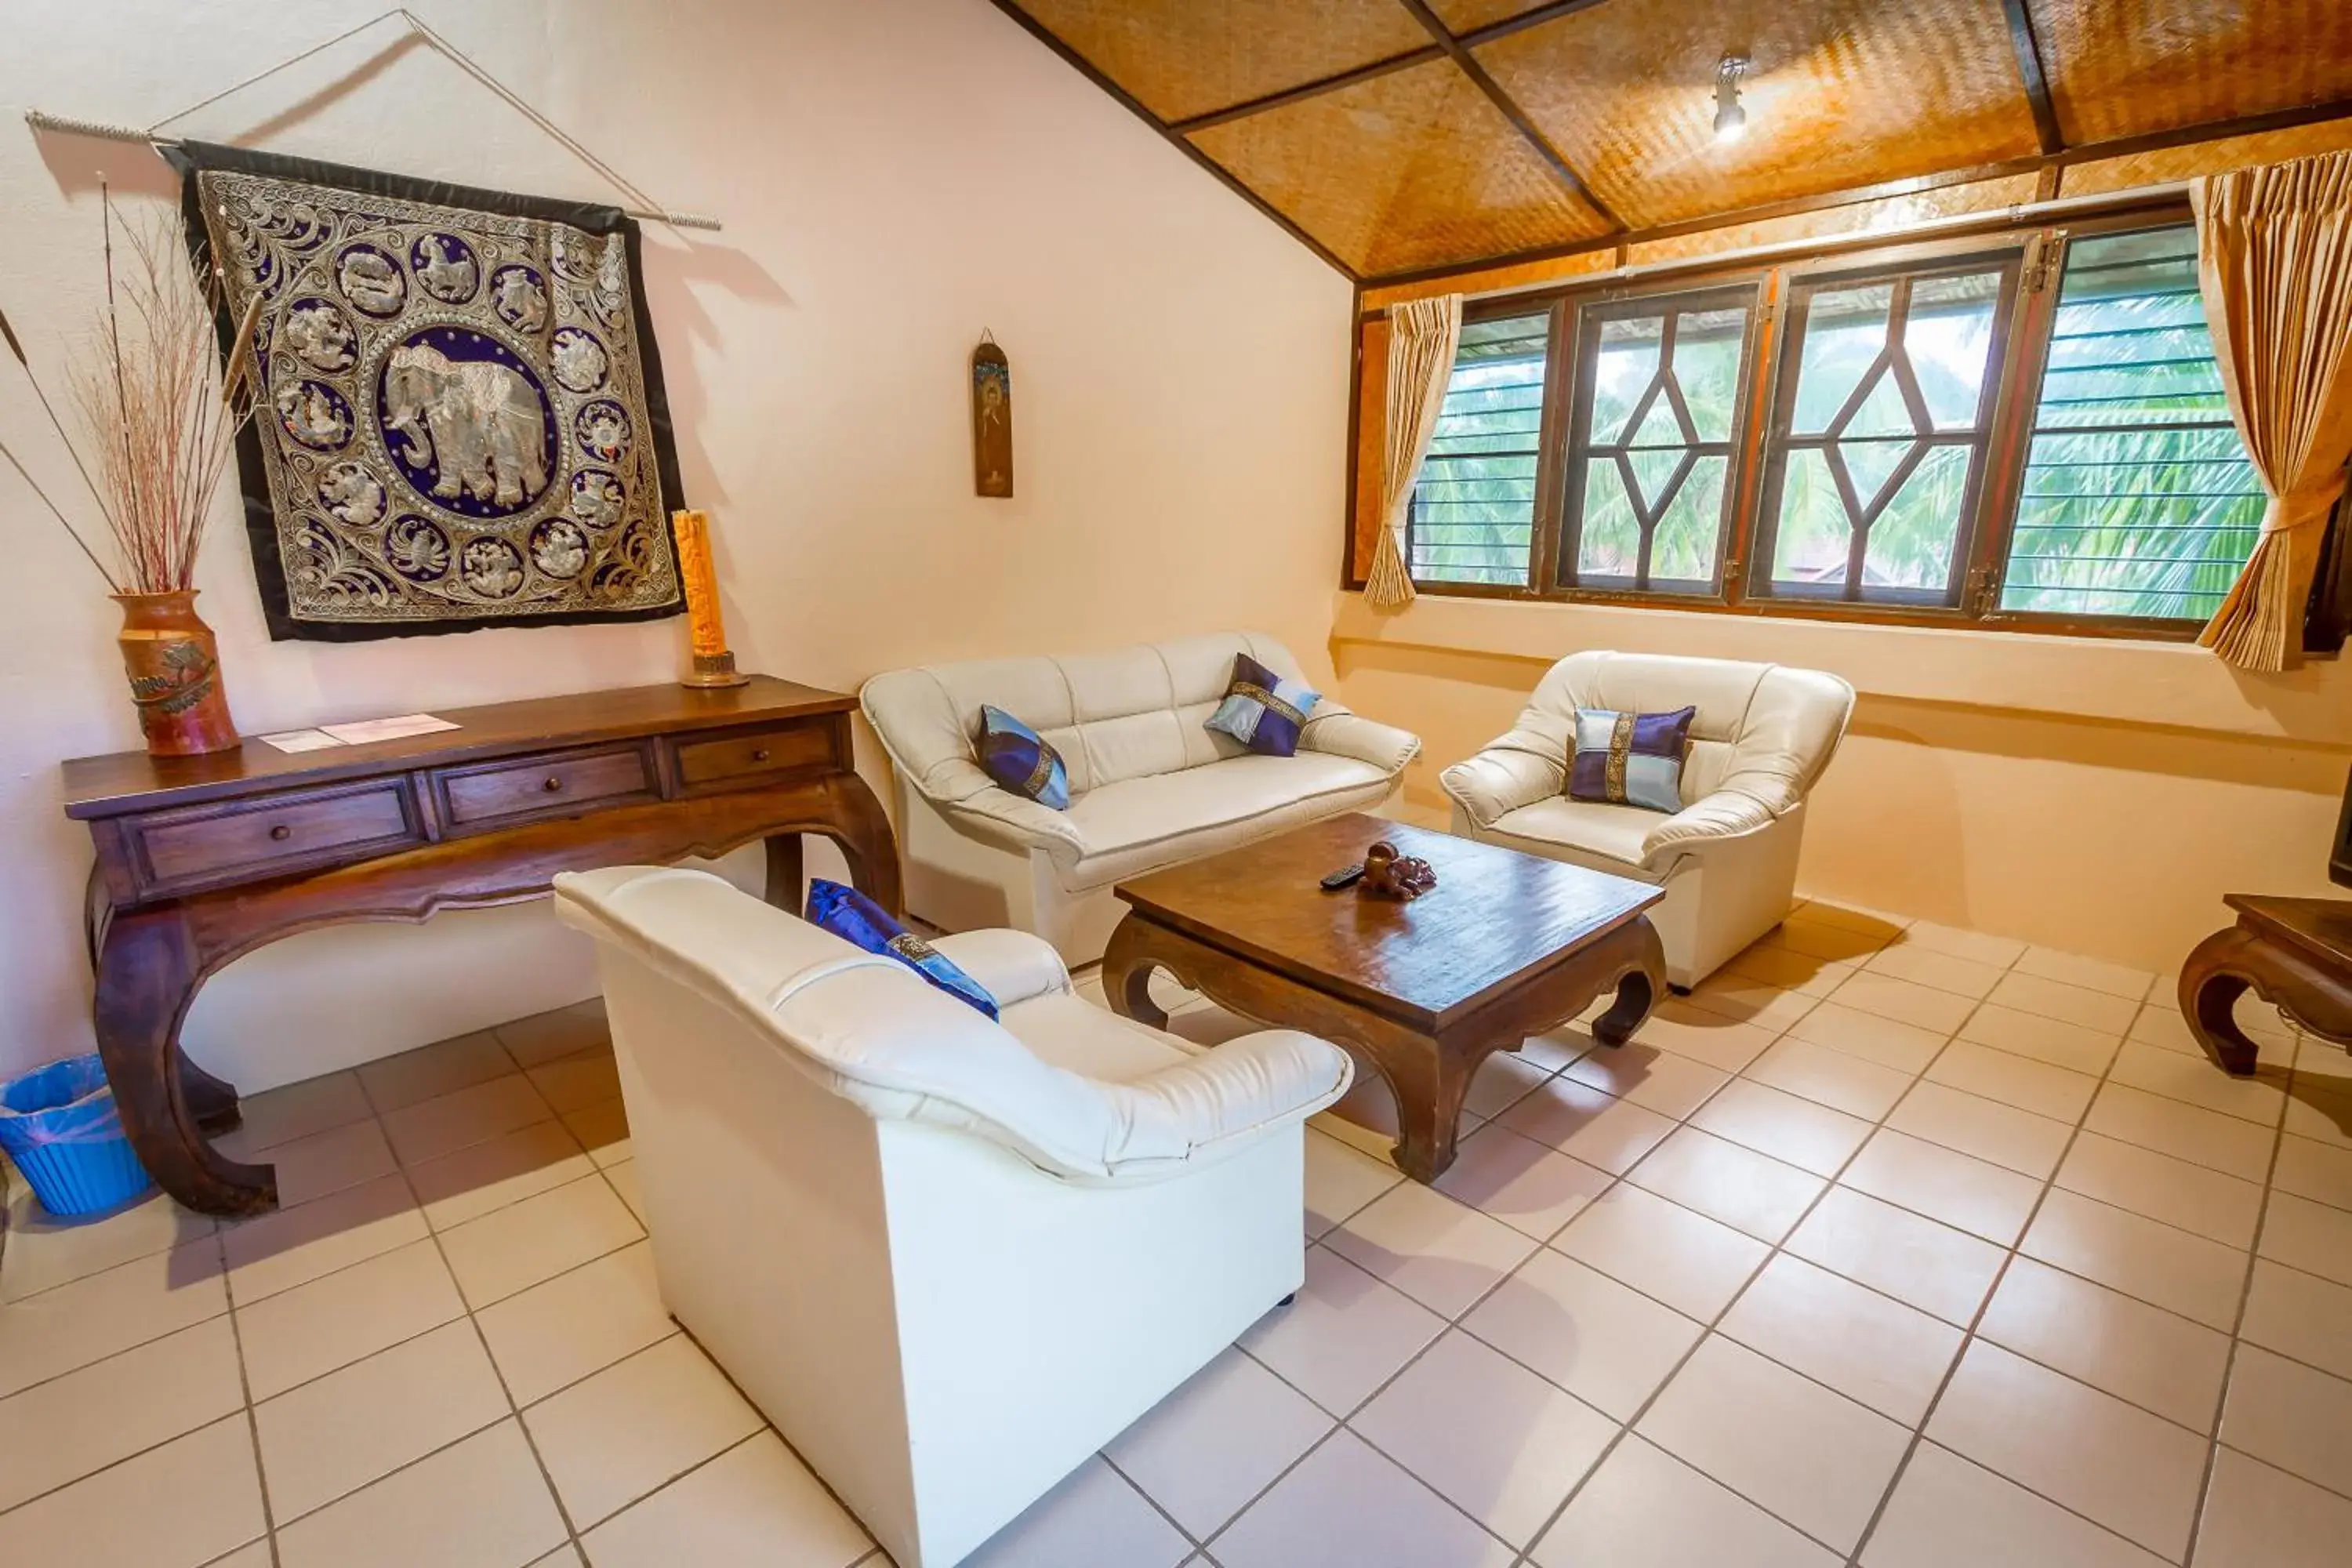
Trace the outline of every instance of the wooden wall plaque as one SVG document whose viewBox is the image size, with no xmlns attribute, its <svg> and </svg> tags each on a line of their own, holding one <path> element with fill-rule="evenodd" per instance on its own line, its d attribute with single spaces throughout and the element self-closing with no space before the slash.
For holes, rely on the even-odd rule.
<svg viewBox="0 0 2352 1568">
<path fill-rule="evenodd" d="M 1011 498 L 1013 494 L 1012 399 L 1009 361 L 987 332 L 971 355 L 971 388 L 976 493 L 982 498 Z"/>
</svg>

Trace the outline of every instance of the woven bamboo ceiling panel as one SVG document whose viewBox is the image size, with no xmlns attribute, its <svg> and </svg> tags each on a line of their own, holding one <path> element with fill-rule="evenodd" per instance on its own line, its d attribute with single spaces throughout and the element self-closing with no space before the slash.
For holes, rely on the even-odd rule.
<svg viewBox="0 0 2352 1568">
<path fill-rule="evenodd" d="M 1545 4 L 1545 0 L 1430 0 L 1432 8 L 1450 30 L 1459 35 L 1527 14 Z"/>
<path fill-rule="evenodd" d="M 1397 0 L 1023 0 L 1022 9 L 1164 121 L 1175 121 L 1224 108 L 1429 45 L 1431 37 Z"/>
<path fill-rule="evenodd" d="M 1622 244 L 1636 247 L 1704 228 L 2023 174 L 2042 192 L 2104 169 L 2215 141 L 2352 121 L 2352 0 L 993 0 L 1297 236 L 1362 281 Z M 1734 55 L 1750 61 L 1738 88 L 1749 133 L 1727 144 L 1714 137 L 1717 63 Z"/>
<path fill-rule="evenodd" d="M 1450 62 L 1441 59 L 1193 133 L 1193 143 L 1360 274 L 1371 275 L 1453 263 L 1598 237 L 1609 225 L 1570 190 L 1477 88 Z"/>
<path fill-rule="evenodd" d="M 2352 0 L 2030 0 L 2060 124 L 2069 142 L 2095 142 L 2352 97 Z"/>
<path fill-rule="evenodd" d="M 2035 153 L 2038 142 L 1999 0 L 1648 0 L 1628 5 L 1620 0 L 1513 35 L 1477 51 L 1486 67 L 1603 200 L 1634 227 L 1665 224 L 1815 194 Z M 1745 54 L 1754 61 L 1742 89 L 1752 133 L 1735 145 L 1718 146 L 1712 136 L 1714 69 L 1726 53 Z"/>
</svg>

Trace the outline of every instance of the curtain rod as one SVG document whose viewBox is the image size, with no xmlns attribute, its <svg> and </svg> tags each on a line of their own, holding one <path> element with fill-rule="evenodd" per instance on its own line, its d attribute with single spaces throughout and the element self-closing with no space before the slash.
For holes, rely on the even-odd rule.
<svg viewBox="0 0 2352 1568">
<path fill-rule="evenodd" d="M 156 149 L 182 144 L 180 138 L 161 134 L 161 129 L 390 20 L 404 25 L 404 37 L 418 39 L 509 105 L 641 206 L 624 210 L 629 217 L 661 223 L 675 229 L 720 230 L 721 223 L 710 216 L 668 211 L 404 6 L 396 6 L 269 67 L 143 129 L 53 115 L 37 109 L 26 111 L 25 121 L 36 131 L 51 130 L 128 142 L 143 142 Z"/>
<path fill-rule="evenodd" d="M 1948 231 L 2131 205 L 2187 194 L 2192 182 L 2176 181 L 2114 192 L 2037 201 L 1925 220 L 1895 227 L 1779 241 L 1708 254 L 1675 258 L 1586 273 L 1573 273 L 1463 294 L 1465 303 L 1551 290 L 1565 286 L 1581 288 L 1609 284 L 1670 271 L 1697 269 L 1791 254 L 1811 254 L 1832 244 L 1843 246 L 1855 242 L 1897 243 Z M 1398 301 L 1368 314 L 1386 314 Z"/>
</svg>

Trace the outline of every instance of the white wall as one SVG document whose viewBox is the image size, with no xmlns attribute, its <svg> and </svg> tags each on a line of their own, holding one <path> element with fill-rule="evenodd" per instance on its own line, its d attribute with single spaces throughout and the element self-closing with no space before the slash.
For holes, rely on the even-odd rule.
<svg viewBox="0 0 2352 1568">
<path fill-rule="evenodd" d="M 981 0 L 414 0 L 421 16 L 662 202 L 721 216 L 726 232 L 688 240 L 649 227 L 646 268 L 689 500 L 713 513 L 730 630 L 744 667 L 838 686 L 918 659 L 1086 647 L 1229 625 L 1268 629 L 1321 665 L 1343 480 L 1350 297 L 1346 283 Z M 85 322 L 96 299 L 97 172 L 131 205 L 172 199 L 168 173 L 142 149 L 25 131 L 23 109 L 143 125 L 368 16 L 383 0 L 316 0 L 296 6 L 182 0 L 16 0 L 0 58 L 0 302 L 54 381 L 62 335 Z M 58 761 L 137 744 L 101 584 L 9 475 L 0 494 L 0 1072 L 88 1047 L 88 984 L 77 920 L 89 847 L 58 809 Z M 202 994 L 186 1037 L 198 1059 L 253 1089 L 576 998 L 593 987 L 579 946 L 530 907 L 305 936 L 235 963 Z M 245 731 L 671 678 L 682 659 L 683 625 L 492 632 L 348 646 L 268 643 L 230 496 L 198 574 Z M 542 195 L 610 197 L 596 177 L 447 63 L 419 48 L 381 52 L 389 26 L 173 127 L 194 136 Z M 983 326 L 1009 350 L 1015 379 L 1017 500 L 972 498 L 964 364 Z M 60 498 L 75 489 L 12 365 L 0 367 L 0 430 Z"/>
</svg>

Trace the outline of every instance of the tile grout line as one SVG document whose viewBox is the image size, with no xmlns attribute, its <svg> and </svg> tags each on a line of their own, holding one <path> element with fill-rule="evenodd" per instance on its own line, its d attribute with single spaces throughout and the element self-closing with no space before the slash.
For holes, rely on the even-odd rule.
<svg viewBox="0 0 2352 1568">
<path fill-rule="evenodd" d="M 2235 1376 L 2247 1305 L 2251 1299 L 2263 1231 L 2267 1224 L 2275 1175 L 2284 1136 L 2284 1105 L 2281 1106 L 2281 1124 L 2273 1130 L 2271 1152 L 2255 1229 L 2248 1247 L 2248 1259 L 2231 1330 L 2221 1384 L 2214 1402 L 2210 1439 L 2199 1482 L 2188 1551 L 2180 1560 L 2185 1566 L 2195 1563 L 2205 1510 L 2209 1504 L 2222 1447 L 2223 1420 Z M 2287 1079 L 2291 1088 L 2294 1070 L 2291 1065 Z"/>
<path fill-rule="evenodd" d="M 2000 1293 L 2016 1259 L 2023 1255 L 2022 1246 L 2033 1228 L 2051 1193 L 2057 1190 L 2056 1178 L 2083 1131 L 2099 1094 L 2110 1080 L 2114 1066 L 2121 1058 L 2121 1043 L 2106 1068 L 2099 1076 L 2098 1086 L 2088 1098 L 2052 1169 L 2050 1176 L 2042 1182 L 2034 1200 L 2013 1241 L 2005 1250 L 1999 1267 L 1976 1311 L 1963 1331 L 1963 1338 L 1913 1433 L 1903 1458 L 1891 1476 L 1862 1535 L 1847 1558 L 1848 1568 L 1860 1568 L 1864 1555 L 1881 1525 L 1904 1477 L 1907 1474 L 1920 1446 L 1927 1441 L 1927 1431 L 1972 1346 L 1980 1341 L 1999 1350 L 2008 1350 L 1997 1342 L 1983 1338 L 1979 1331 L 1983 1320 Z M 1958 1454 L 1961 1458 L 2088 1523 L 2118 1540 L 2130 1542 L 2135 1546 L 2142 1545 L 2110 1527 L 2005 1472 L 1982 1464 L 1964 1454 Z M 2055 1368 L 2044 1368 L 2053 1373 L 2104 1395 L 2106 1392 Z M 2189 1538 L 2193 1542 L 2199 1521 L 2196 1511 L 2192 1510 Z"/>
<path fill-rule="evenodd" d="M 257 1492 L 260 1505 L 266 1548 L 272 1568 L 279 1568 L 281 1557 L 277 1533 L 274 1506 L 262 1458 L 257 1413 L 243 1347 L 242 1333 L 228 1285 L 226 1238 L 216 1224 L 214 1237 L 222 1265 L 220 1281 L 224 1300 L 229 1303 L 227 1314 L 244 1407 L 245 1423 L 252 1455 Z"/>
<path fill-rule="evenodd" d="M 1802 1539 L 1818 1543 L 1826 1550 L 1834 1551 L 1827 1542 L 1820 1542 L 1819 1538 L 1765 1505 L 1748 1496 L 1720 1478 L 1713 1475 L 1650 1438 L 1640 1436 L 1634 1429 L 1680 1375 L 1708 1341 L 1721 1333 L 1720 1325 L 1773 1261 L 1783 1255 L 1787 1240 L 1801 1228 L 1822 1200 L 1833 1190 L 1837 1190 L 1843 1176 L 1875 1136 L 1877 1131 L 1884 1129 L 1886 1118 L 1891 1117 L 1913 1087 L 1924 1079 L 1925 1073 L 1936 1058 L 1932 1057 L 1922 1067 L 1919 1072 L 1909 1075 L 1912 1083 L 1905 1089 L 1904 1095 L 1896 1097 L 1883 1114 L 1870 1123 L 1872 1131 L 1857 1142 L 1853 1152 L 1841 1162 L 1836 1172 L 1826 1178 L 1817 1178 L 1822 1181 L 1822 1187 L 1806 1205 L 1804 1209 L 1790 1226 L 1779 1241 L 1767 1244 L 1767 1253 L 1742 1279 L 1738 1289 L 1732 1292 L 1713 1316 L 1701 1324 L 1701 1333 L 1644 1399 L 1631 1417 L 1622 1424 L 1618 1432 L 1605 1447 L 1601 1453 L 1570 1489 L 1567 1495 L 1557 1504 L 1540 1530 L 1532 1536 L 1527 1548 L 1523 1549 L 1517 1562 L 1518 1568 L 1533 1568 L 1534 1562 L 1533 1553 L 1535 1548 L 1544 1541 L 1558 1525 L 1594 1478 L 1628 1438 L 1636 1438 L 1653 1447 L 1708 1481 L 1790 1530 Z M 1842 1399 L 1885 1419 L 1893 1419 L 1885 1416 L 1884 1413 L 1876 1411 L 1838 1390 L 1834 1389 L 1796 1368 L 1787 1366 L 1777 1359 L 1747 1346 L 1741 1342 L 1726 1335 L 1727 1341 L 1766 1361 L 1770 1364 L 1819 1387 Z M 1649 1191 L 1627 1181 L 1633 1171 L 1638 1168 L 1642 1161 L 1636 1161 L 1633 1166 L 1629 1166 L 1626 1176 L 1619 1178 L 1620 1182 L 1636 1185 L 1638 1191 Z M 1956 1034 L 1947 1036 L 1936 1055 L 1940 1056 L 1957 1036 Z M 1760 1059 L 1764 1052 L 1760 1051 L 1734 1078 L 1744 1075 L 1748 1066 L 1752 1066 L 1755 1060 Z M 1694 1116 L 1716 1097 L 1712 1092 L 1693 1112 Z M 1775 1042 L 1786 1037 L 1788 1031 L 1785 1027 L 1774 1035 Z M 1770 1159 L 1775 1157 L 1762 1154 L 1762 1151 L 1748 1151 L 1761 1157 Z M 1899 1463 L 1895 1472 L 1895 1477 L 1899 1477 L 1903 1467 Z M 1614 1276 L 1596 1268 L 1595 1271 L 1613 1279 Z M 1650 1152 L 1645 1152 L 1643 1160 L 1646 1160 L 1656 1146 Z M 1818 1006 L 1824 998 L 1816 1001 L 1814 1005 Z M 1809 1262 L 1800 1257 L 1797 1261 Z M 1891 1477 L 1889 1484 L 1891 1489 L 1894 1480 Z M 1715 1216 L 1701 1215 L 1711 1220 Z M 1989 1300 L 1990 1293 L 1990 1289 L 1986 1294 Z M 1719 1220 L 1714 1220 L 1718 1225 L 1725 1223 Z M 1664 1198 L 1664 1194 L 1651 1194 Z M 1819 1103 L 1809 1100 L 1807 1103 Z M 1790 1169 L 1802 1169 L 1791 1165 Z M 1845 1276 L 1837 1275 L 1842 1280 Z M 1899 978 L 1885 975 L 1885 978 Z M 1789 1163 L 1783 1161 L 1778 1163 L 1785 1164 Z M 1807 1171 L 1808 1175 L 1816 1174 Z M 1717 1094 L 1723 1086 L 1718 1086 Z M 1827 1270 L 1835 1275 L 1835 1270 Z M 1736 1145 L 1744 1149 L 1746 1145 Z M 1771 1049 L 1769 1045 L 1764 1050 Z M 1687 1210 L 1693 1214 L 1698 1211 Z M 1675 1200 L 1664 1199 L 1670 1203 Z M 1956 1352 L 1955 1362 L 1958 1359 Z M 1891 1020 L 1898 1023 L 1903 1020 Z M 1660 1144 L 1665 1141 L 1661 1138 Z M 1690 1125 L 1686 1121 L 1684 1125 Z M 1735 1226 L 1727 1228 L 1738 1229 Z M 1685 1313 L 1686 1319 L 1690 1314 Z M 1798 1255 L 1787 1254 L 1793 1257 Z"/>
<path fill-rule="evenodd" d="M 1765 1254 L 1741 1279 L 1737 1289 L 1727 1295 L 1722 1306 L 1709 1318 L 1702 1321 L 1695 1318 L 1690 1314 L 1662 1301 L 1657 1303 L 1688 1321 L 1699 1323 L 1700 1332 L 1643 1400 L 1631 1415 L 1617 1426 L 1617 1429 L 1592 1461 L 1578 1478 L 1574 1483 L 1547 1516 L 1543 1523 L 1530 1537 L 1526 1546 L 1519 1549 L 1513 1562 L 1521 1568 L 1527 1568 L 1534 1563 L 1533 1553 L 1536 1548 L 1546 1540 L 1592 1480 L 1629 1438 L 1634 1438 L 1656 1447 L 1678 1464 L 1682 1464 L 1725 1491 L 1808 1541 L 1817 1541 L 1816 1537 L 1784 1519 L 1779 1514 L 1741 1492 L 1718 1478 L 1712 1476 L 1646 1437 L 1641 1437 L 1634 1429 L 1710 1339 L 1716 1336 L 1719 1331 L 1718 1326 L 1762 1273 L 1781 1252 L 1781 1243 L 1767 1243 Z M 1837 1185 L 1837 1179 L 1859 1154 L 1870 1140 L 1866 1137 L 1856 1144 L 1855 1149 L 1839 1164 L 1838 1173 L 1823 1179 L 1810 1172 L 1803 1173 L 1822 1181 L 1822 1186 L 1792 1223 L 1782 1237 L 1782 1242 L 1802 1226 L 1823 1197 Z M 1643 1153 L 1641 1157 L 1631 1163 L 1623 1174 L 1617 1176 L 1611 1188 L 1595 1196 L 1592 1202 L 1597 1203 L 1617 1185 L 1628 1185 L 1690 1213 L 1698 1214 L 1697 1210 L 1690 1209 L 1660 1194 L 1650 1193 L 1649 1189 L 1629 1181 L 1632 1173 L 1674 1134 L 1668 1133 Z M 1737 1072 L 1727 1076 L 1725 1083 L 1717 1086 L 1693 1109 L 1690 1114 L 1695 1117 L 1730 1083 L 1745 1073 L 1747 1067 L 1751 1066 L 1772 1047 L 1768 1044 Z M 1600 1268 L 1580 1259 L 1570 1258 L 1570 1260 L 1643 1296 L 1645 1300 L 1657 1300 L 1654 1297 Z M 1827 1384 L 1820 1384 L 1807 1374 L 1798 1372 L 1792 1368 L 1783 1368 L 1792 1373 L 1826 1389 Z M 1790 1024 L 1772 1033 L 1773 1044 L 1785 1037 Z M 1553 1241 L 1576 1221 L 1574 1215 L 1554 1235 Z M 1556 1252 L 1560 1251 L 1549 1240 L 1542 1244 L 1542 1249 Z M 1723 1221 L 1713 1215 L 1699 1215 L 1717 1225 L 1725 1225 Z M 1677 1131 L 1681 1127 L 1693 1125 L 1686 1117 L 1677 1121 Z M 1738 1019 L 1730 1021 L 1748 1026 L 1755 1026 L 1750 1019 Z M 1773 1159 L 1777 1157 L 1763 1154 L 1761 1151 L 1747 1150 L 1761 1158 Z M 1726 1225 L 1726 1228 L 1744 1236 L 1750 1234 Z M 1747 1146 L 1731 1140 L 1726 1140 L 1745 1150 Z M 1775 1366 L 1781 1366 L 1781 1363 L 1764 1357 Z M 1883 1116 L 1878 1123 L 1873 1123 L 1874 1129 L 1885 1121 Z M 1665 1050 L 1669 1048 L 1661 1046 L 1653 1048 Z M 1891 1104 L 1886 1114 L 1892 1114 L 1893 1108 Z M 1814 1005 L 1820 1005 L 1820 999 L 1815 999 Z M 1775 1161 L 1779 1163 L 1787 1164 L 1786 1161 Z M 1730 1341 L 1735 1344 L 1739 1344 L 1738 1341 Z M 1791 1165 L 1790 1169 L 1802 1169 Z M 1560 1256 L 1570 1257 L 1561 1251 Z M 1752 1236 L 1751 1239 L 1762 1240 Z M 1748 1353 L 1762 1354 L 1752 1351 Z M 1719 1018 L 1725 1015 L 1716 1014 Z M 1841 1398 L 1851 1397 L 1840 1394 Z M 1838 1391 L 1829 1390 L 1834 1394 Z M 1825 963 L 1833 961 L 1822 960 Z"/>
</svg>

